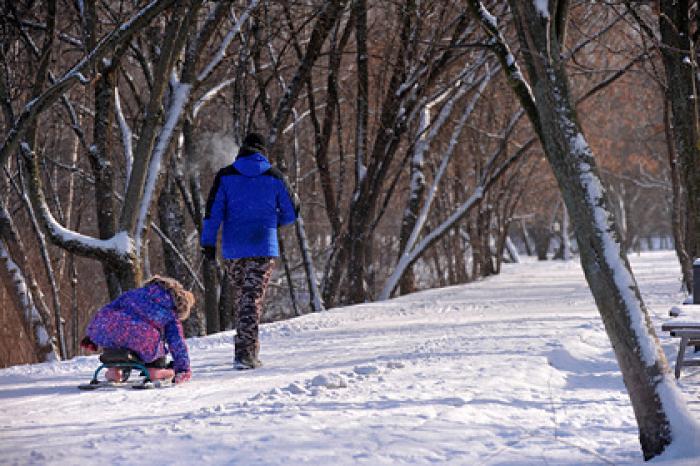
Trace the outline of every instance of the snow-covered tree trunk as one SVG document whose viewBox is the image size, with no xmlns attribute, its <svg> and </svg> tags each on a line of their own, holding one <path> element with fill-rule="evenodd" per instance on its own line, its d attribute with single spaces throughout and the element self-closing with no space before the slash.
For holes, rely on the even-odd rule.
<svg viewBox="0 0 700 466">
<path fill-rule="evenodd" d="M 42 361 L 50 361 L 59 359 L 58 349 L 51 337 L 49 312 L 30 268 L 26 263 L 25 251 L 9 215 L 4 206 L 0 205 L 0 280 L 4 285 L 9 296 L 27 333 L 31 338 L 37 360 Z"/>
<path fill-rule="evenodd" d="M 513 161 L 517 159 L 518 155 L 509 158 L 499 166 L 495 164 L 505 146 L 497 149 L 486 164 L 483 178 L 474 186 L 472 195 L 437 227 L 418 241 L 420 235 L 426 223 L 427 218 L 439 187 L 440 182 L 448 166 L 464 126 L 472 113 L 486 86 L 491 80 L 496 70 L 491 70 L 478 83 L 477 91 L 463 110 L 458 121 L 452 131 L 448 147 L 443 154 L 440 165 L 429 188 L 422 206 L 413 226 L 405 246 L 399 253 L 399 259 L 394 270 L 387 279 L 380 294 L 379 299 L 388 299 L 396 288 L 407 269 L 433 244 L 449 231 L 456 223 L 462 219 L 479 203 L 490 186 L 503 174 Z M 469 86 L 459 91 L 443 108 L 437 122 L 433 126 L 428 136 L 428 141 L 436 135 L 442 124 L 452 113 L 452 108 L 456 101 Z M 511 120 L 504 134 L 512 130 L 519 117 L 519 112 Z M 427 145 L 423 145 L 423 151 L 427 150 Z M 528 147 L 524 146 L 521 153 Z"/>
<path fill-rule="evenodd" d="M 509 235 L 506 235 L 505 240 L 505 251 L 507 252 L 510 263 L 520 263 L 521 261 L 519 253 L 516 246 Z"/>
<path fill-rule="evenodd" d="M 205 211 L 205 205 L 200 180 L 200 171 L 195 161 L 197 157 L 194 136 L 194 128 L 191 118 L 185 118 L 182 127 L 182 149 L 184 157 L 184 166 L 180 168 L 176 174 L 181 195 L 198 232 L 201 232 L 202 224 Z M 212 297 L 216 299 L 216 289 L 218 285 L 215 275 L 207 272 L 208 268 L 207 260 L 198 254 L 194 262 L 201 265 L 204 300 L 198 300 L 191 312 L 190 317 L 182 324 L 187 336 L 202 336 L 206 334 L 204 309 Z"/>
<path fill-rule="evenodd" d="M 299 217 L 295 226 L 299 241 L 299 245 L 306 274 L 310 300 L 309 304 L 312 312 L 320 312 L 326 310 L 322 300 L 322 296 L 318 285 L 317 276 L 313 259 L 306 235 L 302 216 Z"/>
<path fill-rule="evenodd" d="M 399 237 L 399 253 L 405 251 L 419 215 L 421 204 L 425 190 L 424 155 L 428 144 L 427 132 L 430 120 L 430 107 L 426 106 L 420 113 L 418 128 L 418 140 L 415 145 L 411 159 L 409 170 L 410 181 L 408 198 L 404 210 Z M 399 290 L 402 295 L 416 291 L 415 277 L 412 266 L 408 266 L 403 273 L 399 286 Z"/>
<path fill-rule="evenodd" d="M 491 37 L 494 49 L 506 70 L 510 84 L 527 112 L 554 173 L 573 222 L 584 272 L 616 355 L 638 424 L 642 451 L 646 460 L 659 455 L 683 429 L 694 425 L 683 404 L 622 246 L 608 196 L 601 182 L 593 154 L 580 127 L 569 91 L 562 49 L 567 17 L 568 1 L 532 2 L 509 1 L 530 81 L 525 81 L 495 20 L 478 0 L 469 0 L 470 9 Z"/>
<path fill-rule="evenodd" d="M 534 242 L 528 230 L 525 219 L 519 218 L 519 225 L 521 229 L 523 240 L 524 245 L 526 250 L 526 254 L 529 256 L 533 256 L 535 253 L 535 247 Z"/>
</svg>

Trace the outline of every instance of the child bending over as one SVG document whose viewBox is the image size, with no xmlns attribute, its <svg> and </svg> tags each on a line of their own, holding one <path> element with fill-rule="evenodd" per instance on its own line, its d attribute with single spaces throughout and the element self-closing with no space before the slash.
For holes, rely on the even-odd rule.
<svg viewBox="0 0 700 466">
<path fill-rule="evenodd" d="M 188 318 L 194 302 L 194 295 L 185 289 L 177 280 L 156 275 L 139 288 L 129 290 L 99 310 L 87 327 L 86 336 L 81 342 L 81 347 L 96 352 L 100 346 L 106 349 L 127 349 L 136 353 L 149 369 L 149 375 L 153 380 L 174 378 L 175 383 L 190 381 L 191 373 L 188 351 L 181 322 Z M 114 381 L 122 381 L 122 373 L 120 368 L 109 368 L 106 374 L 106 379 Z M 168 352 L 173 356 L 172 369 L 165 362 Z"/>
</svg>

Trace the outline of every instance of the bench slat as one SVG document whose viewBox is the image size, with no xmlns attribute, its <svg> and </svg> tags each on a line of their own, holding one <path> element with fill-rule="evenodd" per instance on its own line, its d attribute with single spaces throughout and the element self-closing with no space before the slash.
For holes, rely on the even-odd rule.
<svg viewBox="0 0 700 466">
<path fill-rule="evenodd" d="M 700 339 L 700 331 L 695 330 L 681 329 L 677 329 L 669 332 L 670 336 L 678 338 L 682 337 L 694 340 Z"/>
<path fill-rule="evenodd" d="M 671 331 L 677 329 L 683 328 L 692 329 L 700 329 L 700 321 L 682 321 L 678 320 L 678 321 L 674 320 L 674 321 L 662 324 L 662 331 Z"/>
</svg>

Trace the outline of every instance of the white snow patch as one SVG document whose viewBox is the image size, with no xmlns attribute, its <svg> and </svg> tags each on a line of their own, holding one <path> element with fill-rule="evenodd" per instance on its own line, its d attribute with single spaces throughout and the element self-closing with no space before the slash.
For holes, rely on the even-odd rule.
<svg viewBox="0 0 700 466">
<path fill-rule="evenodd" d="M 332 389 L 346 388 L 348 385 L 346 378 L 342 376 L 335 374 L 328 374 L 326 375 L 319 375 L 315 377 L 310 381 L 310 385 L 314 387 L 322 387 Z"/>
<path fill-rule="evenodd" d="M 688 458 L 692 457 L 699 461 L 700 449 L 700 422 L 689 413 L 687 408 L 689 400 L 682 394 L 675 381 L 669 373 L 659 385 L 658 390 L 667 415 L 671 418 L 669 420 L 672 428 L 672 432 L 673 443 L 665 450 L 660 459 L 666 460 Z"/>
<path fill-rule="evenodd" d="M 550 15 L 548 7 L 548 0 L 533 0 L 533 4 L 536 9 L 541 16 L 546 19 L 550 18 Z"/>
</svg>

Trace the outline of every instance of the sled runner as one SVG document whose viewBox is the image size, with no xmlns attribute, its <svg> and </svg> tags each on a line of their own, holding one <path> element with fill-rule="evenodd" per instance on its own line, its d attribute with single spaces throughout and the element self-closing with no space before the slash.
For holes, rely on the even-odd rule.
<svg viewBox="0 0 700 466">
<path fill-rule="evenodd" d="M 101 365 L 96 370 L 91 380 L 88 384 L 79 385 L 78 388 L 82 390 L 91 390 L 108 387 L 115 388 L 128 386 L 139 389 L 162 388 L 172 385 L 172 379 L 152 380 L 149 369 L 145 363 L 132 351 L 124 349 L 106 349 L 100 356 Z M 99 380 L 99 375 L 102 369 L 119 368 L 122 372 L 122 376 L 120 381 Z M 132 370 L 140 371 L 141 376 L 144 376 L 142 380 L 133 384 L 128 384 L 127 382 Z"/>
</svg>

